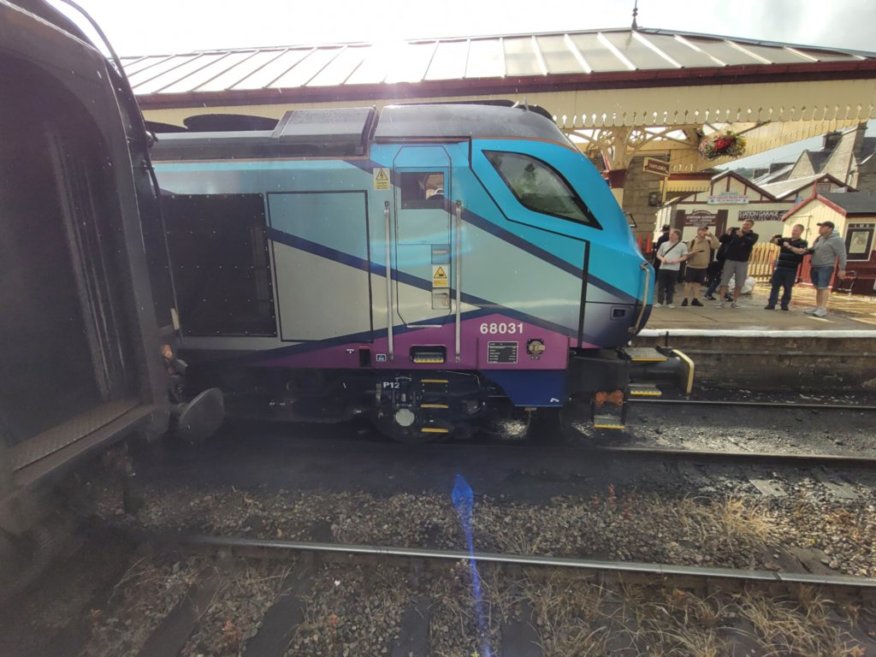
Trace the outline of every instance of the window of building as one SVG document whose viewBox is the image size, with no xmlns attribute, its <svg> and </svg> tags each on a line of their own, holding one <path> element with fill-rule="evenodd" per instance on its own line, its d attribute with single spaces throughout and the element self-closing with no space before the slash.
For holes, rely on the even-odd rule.
<svg viewBox="0 0 876 657">
<path fill-rule="evenodd" d="M 524 154 L 493 151 L 484 151 L 487 157 L 521 204 L 533 211 L 579 222 L 594 227 L 600 227 L 592 213 L 561 174 L 545 162 Z"/>
<path fill-rule="evenodd" d="M 871 256 L 871 252 L 873 243 L 874 227 L 872 224 L 850 224 L 848 228 L 848 233 L 846 239 L 847 252 L 849 260 L 869 260 Z"/>
</svg>

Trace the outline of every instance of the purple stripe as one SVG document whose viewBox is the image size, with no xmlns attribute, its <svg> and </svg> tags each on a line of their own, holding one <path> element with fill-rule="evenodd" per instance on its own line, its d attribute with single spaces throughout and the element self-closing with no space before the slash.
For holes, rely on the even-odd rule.
<svg viewBox="0 0 876 657">
<path fill-rule="evenodd" d="M 351 335 L 337 339 L 344 341 L 328 346 L 323 342 L 307 345 L 309 351 L 292 351 L 300 345 L 252 355 L 255 365 L 261 367 L 349 369 L 362 369 L 359 363 L 359 349 L 370 349 L 372 368 L 393 370 L 400 369 L 427 370 L 445 369 L 480 370 L 562 370 L 567 367 L 570 339 L 566 335 L 546 330 L 540 326 L 524 322 L 510 321 L 508 317 L 497 313 L 490 313 L 475 317 L 467 317 L 461 324 L 461 360 L 455 361 L 455 325 L 450 323 L 434 328 L 421 328 L 394 333 L 395 360 L 378 362 L 378 354 L 388 354 L 388 342 L 384 332 L 372 342 L 350 340 Z M 410 349 L 416 346 L 444 346 L 448 360 L 443 364 L 414 364 L 409 357 Z M 491 363 L 489 357 L 489 342 L 517 342 L 518 357 L 517 363 Z M 540 339 L 548 347 L 539 359 L 530 358 L 526 350 L 529 339 Z M 491 327 L 504 327 L 506 331 L 489 333 Z M 482 332 L 482 327 L 486 327 L 487 333 Z"/>
</svg>

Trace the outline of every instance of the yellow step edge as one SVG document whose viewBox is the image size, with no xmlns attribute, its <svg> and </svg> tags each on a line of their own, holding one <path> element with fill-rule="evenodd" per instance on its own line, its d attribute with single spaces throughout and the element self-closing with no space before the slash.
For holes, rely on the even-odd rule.
<svg viewBox="0 0 876 657">
<path fill-rule="evenodd" d="M 423 427 L 421 430 L 422 433 L 436 433 L 445 434 L 450 432 L 450 430 L 445 428 L 437 427 Z"/>
<path fill-rule="evenodd" d="M 641 390 L 631 389 L 628 394 L 632 397 L 661 397 L 663 393 L 659 390 Z"/>
<path fill-rule="evenodd" d="M 654 363 L 665 362 L 670 358 L 653 347 L 632 347 L 625 350 L 626 354 L 632 362 L 647 362 Z"/>
<path fill-rule="evenodd" d="M 593 423 L 593 427 L 597 429 L 623 430 L 626 426 L 622 424 L 605 424 Z"/>
<path fill-rule="evenodd" d="M 421 408 L 434 409 L 448 409 L 449 405 L 445 404 L 431 403 L 425 403 L 420 405 Z"/>
<path fill-rule="evenodd" d="M 449 383 L 449 380 L 441 379 L 420 379 L 421 383 L 426 384 L 445 384 Z"/>
</svg>

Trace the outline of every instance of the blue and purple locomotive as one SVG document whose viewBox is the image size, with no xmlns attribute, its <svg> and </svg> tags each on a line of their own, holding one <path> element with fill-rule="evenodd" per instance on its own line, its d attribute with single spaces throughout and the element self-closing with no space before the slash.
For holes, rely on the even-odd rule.
<svg viewBox="0 0 876 657">
<path fill-rule="evenodd" d="M 382 431 L 403 441 L 465 432 L 503 406 L 530 409 L 558 407 L 608 391 L 626 391 L 631 363 L 623 348 L 645 323 L 652 303 L 651 269 L 640 254 L 626 219 L 603 178 L 545 114 L 525 108 L 467 104 L 289 111 L 272 129 L 162 134 L 152 153 L 164 200 L 166 230 L 182 332 L 180 349 L 199 381 L 222 387 L 231 409 L 259 402 L 297 418 L 326 419 L 368 414 Z"/>
</svg>

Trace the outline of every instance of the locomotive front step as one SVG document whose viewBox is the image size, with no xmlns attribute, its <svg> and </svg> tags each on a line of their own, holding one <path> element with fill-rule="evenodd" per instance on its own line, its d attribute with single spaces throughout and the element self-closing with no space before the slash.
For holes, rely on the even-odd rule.
<svg viewBox="0 0 876 657">
<path fill-rule="evenodd" d="M 616 430 L 623 430 L 625 427 L 623 420 L 613 413 L 596 413 L 593 417 L 593 429 Z"/>
<path fill-rule="evenodd" d="M 624 351 L 629 358 L 633 363 L 660 363 L 665 362 L 670 359 L 666 354 L 653 347 L 627 347 Z"/>
<path fill-rule="evenodd" d="M 629 395 L 632 397 L 661 397 L 663 393 L 655 384 L 649 383 L 631 383 L 629 387 Z"/>
<path fill-rule="evenodd" d="M 681 390 L 686 397 L 692 393 L 695 370 L 694 361 L 680 350 L 667 347 L 637 347 L 635 348 L 626 348 L 623 352 L 630 361 L 630 380 L 629 389 L 631 397 L 654 397 L 661 396 L 661 391 L 657 388 L 657 384 L 668 386 Z"/>
</svg>

